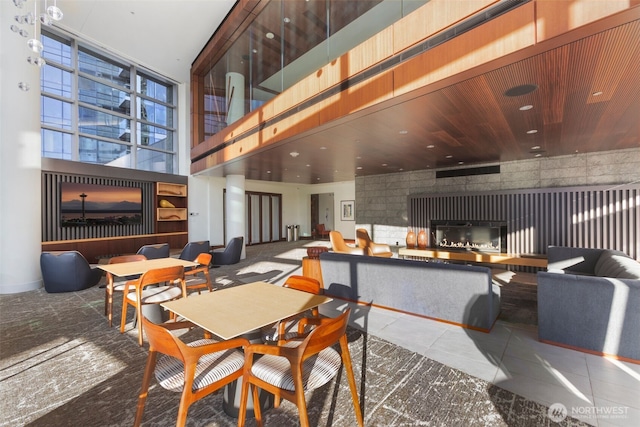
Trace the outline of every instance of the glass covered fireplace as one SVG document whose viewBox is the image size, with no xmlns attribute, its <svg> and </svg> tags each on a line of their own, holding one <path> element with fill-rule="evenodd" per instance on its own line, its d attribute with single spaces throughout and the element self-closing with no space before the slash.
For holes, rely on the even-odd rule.
<svg viewBox="0 0 640 427">
<path fill-rule="evenodd" d="M 431 226 L 430 228 L 432 233 L 431 246 L 438 249 L 459 250 L 471 250 L 484 252 L 507 253 L 507 248 L 506 242 L 507 232 L 506 223 L 498 222 L 462 221 L 431 221 Z"/>
</svg>

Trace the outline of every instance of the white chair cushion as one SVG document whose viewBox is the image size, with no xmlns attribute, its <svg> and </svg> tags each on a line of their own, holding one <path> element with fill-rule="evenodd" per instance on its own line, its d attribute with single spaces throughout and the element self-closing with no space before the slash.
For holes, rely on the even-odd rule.
<svg viewBox="0 0 640 427">
<path fill-rule="evenodd" d="M 305 391 L 315 389 L 327 383 L 336 375 L 342 364 L 341 357 L 337 351 L 330 347 L 323 350 L 318 354 L 307 359 L 303 364 L 303 382 Z M 278 356 L 268 355 L 263 355 L 252 365 L 252 374 L 258 378 L 268 383 L 280 388 L 291 391 L 295 390 L 290 363 L 286 358 Z"/>
<path fill-rule="evenodd" d="M 120 281 L 114 281 L 113 288 L 114 291 L 117 292 L 124 292 L 125 286 L 125 285 L 127 282 L 127 280 L 124 280 Z M 129 292 L 130 291 L 136 290 L 134 286 L 130 286 L 129 288 Z"/>
<path fill-rule="evenodd" d="M 151 287 L 145 288 L 142 292 L 142 296 L 141 300 L 143 304 L 150 304 L 159 303 L 171 300 L 182 295 L 182 291 L 180 287 L 174 286 L 161 286 L 157 287 Z M 127 295 L 127 299 L 136 302 L 137 300 L 137 296 L 135 292 L 132 292 Z"/>
<path fill-rule="evenodd" d="M 235 349 L 230 349 L 204 355 L 200 358 L 196 367 L 196 371 L 193 386 L 193 391 L 201 389 L 243 368 L 244 362 L 244 358 L 243 353 Z M 155 373 L 156 378 L 161 386 L 169 391 L 181 392 L 184 385 L 184 367 L 182 361 L 170 356 L 163 355 L 158 358 L 156 366 Z M 195 347 L 217 342 L 216 340 L 206 339 L 202 339 L 186 344 L 191 347 Z"/>
</svg>

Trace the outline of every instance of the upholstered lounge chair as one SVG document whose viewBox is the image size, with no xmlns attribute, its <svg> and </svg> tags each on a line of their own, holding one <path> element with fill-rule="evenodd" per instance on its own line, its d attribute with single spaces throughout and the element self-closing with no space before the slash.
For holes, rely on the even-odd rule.
<svg viewBox="0 0 640 427">
<path fill-rule="evenodd" d="M 213 257 L 212 260 L 212 264 L 215 266 L 236 264 L 240 261 L 243 245 L 244 237 L 240 236 L 241 237 L 235 237 L 231 239 L 225 248 L 219 248 L 215 249 L 212 253 Z"/>
<path fill-rule="evenodd" d="M 188 242 L 184 247 L 179 256 L 181 260 L 195 261 L 199 254 L 204 253 L 209 253 L 211 249 L 209 241 L 195 241 L 193 242 Z"/>
<path fill-rule="evenodd" d="M 359 255 L 366 255 L 366 250 L 363 248 L 350 246 L 346 244 L 343 237 L 341 233 L 337 231 L 331 231 L 329 234 L 331 244 L 333 252 L 339 253 L 343 253 Z"/>
<path fill-rule="evenodd" d="M 97 268 L 92 268 L 86 259 L 80 252 L 74 251 L 65 251 L 61 252 L 41 252 L 40 263 L 45 290 L 49 293 L 54 293 L 80 291 L 95 286 L 100 281 L 103 271 Z"/>
<path fill-rule="evenodd" d="M 170 256 L 170 247 L 168 243 L 161 244 L 143 245 L 136 253 L 143 255 L 148 259 L 152 259 L 167 258 Z"/>
<path fill-rule="evenodd" d="M 387 257 L 392 257 L 393 254 L 391 250 L 389 245 L 380 243 L 376 243 L 372 241 L 366 229 L 361 228 L 356 230 L 356 235 L 359 248 L 364 248 L 369 256 Z"/>
</svg>

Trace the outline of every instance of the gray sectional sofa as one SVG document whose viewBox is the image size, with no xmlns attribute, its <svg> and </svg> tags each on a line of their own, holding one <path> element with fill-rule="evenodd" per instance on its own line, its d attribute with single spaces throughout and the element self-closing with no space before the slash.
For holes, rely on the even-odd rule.
<svg viewBox="0 0 640 427">
<path fill-rule="evenodd" d="M 490 331 L 499 313 L 500 307 L 500 288 L 492 283 L 492 275 L 489 268 L 483 267 L 408 260 L 393 258 L 383 258 L 328 252 L 319 255 L 326 295 L 431 318 L 486 332 Z"/>
<path fill-rule="evenodd" d="M 619 251 L 603 249 L 594 249 L 551 246 L 548 250 L 548 271 L 537 273 L 538 309 L 538 334 L 541 341 L 595 353 L 611 355 L 640 362 L 640 263 Z"/>
</svg>

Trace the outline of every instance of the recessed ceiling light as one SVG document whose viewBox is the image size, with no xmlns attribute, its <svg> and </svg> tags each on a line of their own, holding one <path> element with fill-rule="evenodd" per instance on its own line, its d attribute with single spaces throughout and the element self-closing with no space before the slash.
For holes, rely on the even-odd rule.
<svg viewBox="0 0 640 427">
<path fill-rule="evenodd" d="M 289 23 L 291 22 L 290 18 L 286 17 L 284 17 L 283 20 L 284 23 Z"/>
<path fill-rule="evenodd" d="M 597 91 L 593 93 L 592 92 L 592 96 L 599 96 L 603 94 L 603 92 L 601 91 Z"/>
<path fill-rule="evenodd" d="M 273 33 L 271 32 L 269 32 L 265 34 L 265 37 L 269 39 L 273 39 L 275 37 Z"/>
<path fill-rule="evenodd" d="M 356 159 L 359 159 L 357 160 L 361 159 L 361 156 L 357 156 Z"/>
<path fill-rule="evenodd" d="M 397 169 L 400 171 L 401 171 L 405 170 L 402 168 Z"/>
<path fill-rule="evenodd" d="M 258 52 L 258 50 L 254 48 L 253 50 L 252 48 L 252 52 L 255 54 L 259 53 Z"/>
<path fill-rule="evenodd" d="M 408 134 L 408 131 L 406 130 L 401 130 L 400 129 L 399 134 Z"/>
<path fill-rule="evenodd" d="M 389 165 L 385 163 L 384 163 L 380 166 L 386 167 L 387 166 Z"/>
<path fill-rule="evenodd" d="M 320 179 L 318 176 L 317 180 L 319 181 Z"/>
<path fill-rule="evenodd" d="M 529 130 L 525 133 L 530 134 L 534 134 L 538 132 L 536 129 L 531 129 L 533 130 Z"/>
<path fill-rule="evenodd" d="M 324 146 L 322 146 L 321 145 L 320 150 L 325 150 L 328 148 Z"/>
<path fill-rule="evenodd" d="M 310 164 L 306 164 L 306 167 L 310 167 Z"/>
<path fill-rule="evenodd" d="M 465 163 L 463 161 L 459 161 L 458 163 L 459 165 L 463 165 Z"/>
<path fill-rule="evenodd" d="M 435 145 L 431 144 L 426 146 L 427 149 L 431 149 L 435 148 Z"/>
<path fill-rule="evenodd" d="M 268 169 L 267 174 L 270 174 L 272 172 L 269 170 Z"/>
<path fill-rule="evenodd" d="M 535 153 L 535 157 L 540 157 L 543 155 L 541 153 L 537 153 L 536 155 Z"/>
<path fill-rule="evenodd" d="M 534 107 L 531 105 L 524 105 L 519 108 L 519 110 L 524 111 L 532 109 Z"/>
<path fill-rule="evenodd" d="M 446 155 L 448 156 L 444 156 L 448 159 L 450 159 L 454 157 L 451 155 Z"/>
<path fill-rule="evenodd" d="M 360 166 L 359 167 L 358 165 L 357 170 L 361 170 L 364 168 Z"/>
<path fill-rule="evenodd" d="M 299 156 L 300 153 L 299 153 L 295 151 L 289 153 L 291 157 L 297 158 L 295 157 Z"/>
<path fill-rule="evenodd" d="M 534 146 L 532 146 L 531 149 L 534 150 L 538 150 L 542 147 L 538 145 Z"/>
</svg>

